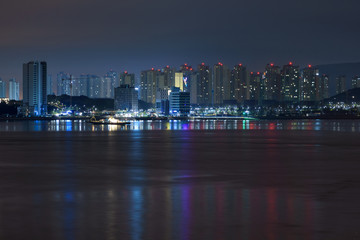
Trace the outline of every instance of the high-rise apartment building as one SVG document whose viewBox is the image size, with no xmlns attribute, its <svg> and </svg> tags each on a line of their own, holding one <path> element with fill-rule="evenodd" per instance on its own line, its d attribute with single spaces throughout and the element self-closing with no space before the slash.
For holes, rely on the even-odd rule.
<svg viewBox="0 0 360 240">
<path fill-rule="evenodd" d="M 170 89 L 168 85 L 168 77 L 164 70 L 162 72 L 159 68 L 156 75 L 156 107 L 158 112 L 161 112 L 161 107 L 164 100 L 168 100 L 169 89 Z"/>
<path fill-rule="evenodd" d="M 23 102 L 26 107 L 28 107 L 29 113 L 32 115 L 42 115 L 46 114 L 47 110 L 47 63 L 45 62 L 32 61 L 27 63 L 23 64 Z"/>
<path fill-rule="evenodd" d="M 13 78 L 9 80 L 9 100 L 13 100 L 18 101 L 20 97 L 19 96 L 20 91 L 19 84 L 14 78 Z"/>
<path fill-rule="evenodd" d="M 53 87 L 52 75 L 50 73 L 47 77 L 47 95 L 51 95 L 54 94 Z"/>
<path fill-rule="evenodd" d="M 290 62 L 289 64 L 283 66 L 283 68 L 281 72 L 281 82 L 282 100 L 285 101 L 294 102 L 298 102 L 300 99 L 300 78 L 299 67 L 292 64 L 294 63 Z"/>
<path fill-rule="evenodd" d="M 91 79 L 91 75 L 90 75 L 83 74 L 76 78 L 72 78 L 72 88 L 73 96 L 89 96 L 89 86 L 88 82 L 90 77 Z"/>
<path fill-rule="evenodd" d="M 184 76 L 183 72 L 175 72 L 175 78 L 174 87 L 179 88 L 182 93 L 184 90 Z"/>
<path fill-rule="evenodd" d="M 258 103 L 259 99 L 260 99 L 261 87 L 261 79 L 262 75 L 258 71 L 257 73 L 251 72 L 249 75 L 249 81 L 248 88 L 249 96 L 249 100 L 254 101 Z"/>
<path fill-rule="evenodd" d="M 0 78 L 0 98 L 4 98 L 8 97 L 6 95 L 6 82 L 4 81 Z"/>
<path fill-rule="evenodd" d="M 118 73 L 112 70 L 108 71 L 101 80 L 100 91 L 100 97 L 103 98 L 114 98 L 114 89 L 119 86 L 119 78 Z"/>
<path fill-rule="evenodd" d="M 171 66 L 167 66 L 163 69 L 162 73 L 163 72 L 165 76 L 164 83 L 164 85 L 168 87 L 169 89 L 174 86 L 175 86 L 175 74 L 176 70 L 175 69 L 170 67 Z"/>
<path fill-rule="evenodd" d="M 323 100 L 329 98 L 329 79 L 328 75 L 324 74 L 322 74 L 322 76 L 320 78 L 320 82 L 318 88 L 318 95 L 320 99 L 318 100 Z"/>
<path fill-rule="evenodd" d="M 196 88 L 197 96 L 197 104 L 204 105 L 212 104 L 211 103 L 211 93 L 212 89 L 211 80 L 211 74 L 209 66 L 205 65 L 205 63 L 200 63 L 202 64 L 198 65 L 197 72 L 197 90 Z"/>
<path fill-rule="evenodd" d="M 266 66 L 262 81 L 262 91 L 260 95 L 261 95 L 262 100 L 280 101 L 281 99 L 281 80 L 280 67 L 276 66 L 272 63 L 271 63 Z"/>
<path fill-rule="evenodd" d="M 320 100 L 319 91 L 319 70 L 316 68 L 310 65 L 302 70 L 300 86 L 301 92 L 300 100 L 303 101 L 316 101 Z"/>
<path fill-rule="evenodd" d="M 247 72 L 246 67 L 241 64 L 239 64 L 234 66 L 233 70 L 231 72 L 230 95 L 231 100 L 235 99 L 238 103 L 244 103 L 244 101 L 248 99 L 248 88 L 247 90 L 248 84 L 248 76 Z"/>
<path fill-rule="evenodd" d="M 140 100 L 141 100 L 148 103 L 155 104 L 156 102 L 156 94 L 157 88 L 156 84 L 157 76 L 157 71 L 153 68 L 150 70 L 143 71 L 141 72 L 140 85 Z"/>
<path fill-rule="evenodd" d="M 180 72 L 184 73 L 183 74 L 183 91 L 187 92 L 191 92 L 192 85 L 196 84 L 196 75 L 194 75 L 194 73 L 193 68 L 189 65 L 185 63 L 185 64 L 180 66 Z"/>
<path fill-rule="evenodd" d="M 190 93 L 190 103 L 193 104 L 198 104 L 198 73 L 196 71 L 192 71 L 190 77 L 188 81 L 188 90 Z"/>
<path fill-rule="evenodd" d="M 120 74 L 120 85 L 129 85 L 131 87 L 135 87 L 135 74 L 133 73 L 129 73 L 126 71 L 125 71 Z"/>
<path fill-rule="evenodd" d="M 219 62 L 219 63 L 214 65 L 213 70 L 213 82 L 212 87 L 213 85 L 213 100 L 213 104 L 223 104 L 224 100 L 231 100 L 231 96 L 230 91 L 231 87 L 230 76 L 231 78 L 230 70 L 223 64 Z"/>
<path fill-rule="evenodd" d="M 156 77 L 156 85 L 157 89 L 166 90 L 170 89 L 169 88 L 167 81 L 167 77 L 165 73 L 163 71 L 159 70 L 158 71 Z"/>
<path fill-rule="evenodd" d="M 344 75 L 340 75 L 336 77 L 336 94 L 339 94 L 346 91 L 346 76 Z"/>
<path fill-rule="evenodd" d="M 71 95 L 71 85 L 70 80 L 71 76 L 69 73 L 61 72 L 57 74 L 57 96 L 66 95 Z"/>
<path fill-rule="evenodd" d="M 103 98 L 103 95 L 101 89 L 102 84 L 102 80 L 99 76 L 95 75 L 87 75 L 86 82 L 87 80 L 87 96 L 90 98 Z"/>
</svg>

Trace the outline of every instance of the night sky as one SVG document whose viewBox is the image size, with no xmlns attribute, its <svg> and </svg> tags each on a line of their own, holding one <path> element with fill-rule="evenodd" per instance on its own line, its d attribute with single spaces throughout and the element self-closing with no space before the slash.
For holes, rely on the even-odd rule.
<svg viewBox="0 0 360 240">
<path fill-rule="evenodd" d="M 291 61 L 301 66 L 310 63 L 314 65 L 328 63 L 355 62 L 360 60 L 360 0 L 354 0 L 272 0 L 220 0 L 186 0 L 180 1 L 166 0 L 61 0 L 15 0 L 0 2 L 0 77 L 6 80 L 13 76 L 21 80 L 22 63 L 35 59 L 48 61 L 49 73 L 54 75 L 61 70 L 75 74 L 90 73 L 102 75 L 111 68 L 116 71 L 129 71 L 138 74 L 141 69 L 160 68 L 166 65 L 178 66 L 185 62 L 194 65 L 203 62 L 212 65 L 220 60 L 229 66 L 242 62 L 254 71 L 262 71 L 266 63 L 271 62 L 281 65 Z"/>
</svg>

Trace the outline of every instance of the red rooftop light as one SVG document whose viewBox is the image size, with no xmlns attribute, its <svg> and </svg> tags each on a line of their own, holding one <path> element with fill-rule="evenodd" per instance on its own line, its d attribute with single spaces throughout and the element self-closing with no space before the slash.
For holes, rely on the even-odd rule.
<svg viewBox="0 0 360 240">
<path fill-rule="evenodd" d="M 204 66 L 205 64 L 206 63 L 202 63 L 200 64 Z"/>
<path fill-rule="evenodd" d="M 313 66 L 309 64 L 308 67 L 311 68 Z"/>
<path fill-rule="evenodd" d="M 275 65 L 272 63 L 269 65 L 273 67 Z"/>
<path fill-rule="evenodd" d="M 290 62 L 289 61 L 289 65 L 292 65 L 294 63 Z"/>
</svg>

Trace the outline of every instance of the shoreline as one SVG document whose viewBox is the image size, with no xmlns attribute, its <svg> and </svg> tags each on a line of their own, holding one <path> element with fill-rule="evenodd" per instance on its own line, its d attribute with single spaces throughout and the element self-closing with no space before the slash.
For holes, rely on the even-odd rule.
<svg viewBox="0 0 360 240">
<path fill-rule="evenodd" d="M 270 116 L 266 117 L 233 117 L 229 116 L 227 117 L 223 116 L 205 117 L 146 117 L 124 118 L 118 118 L 121 119 L 140 121 L 158 121 L 165 120 L 163 121 L 174 120 L 186 121 L 201 120 L 247 120 L 251 121 L 266 120 L 360 120 L 360 116 L 356 116 L 350 115 L 352 116 L 321 116 L 295 117 L 297 116 L 289 117 L 278 117 L 274 116 L 274 117 Z M 88 120 L 92 117 L 87 116 L 85 117 L 0 117 L 0 122 L 11 121 L 43 121 L 64 120 Z"/>
</svg>

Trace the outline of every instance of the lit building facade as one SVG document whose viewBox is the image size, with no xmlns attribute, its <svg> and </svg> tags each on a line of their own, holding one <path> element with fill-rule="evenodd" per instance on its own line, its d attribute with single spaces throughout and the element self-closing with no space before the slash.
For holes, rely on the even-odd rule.
<svg viewBox="0 0 360 240">
<path fill-rule="evenodd" d="M 281 83 L 282 99 L 283 101 L 294 102 L 298 102 L 300 99 L 300 77 L 299 68 L 298 66 L 294 66 L 292 62 L 288 64 L 283 66 L 283 68 L 281 72 Z"/>
<path fill-rule="evenodd" d="M 262 91 L 260 95 L 261 95 L 262 100 L 279 101 L 281 100 L 281 80 L 280 67 L 276 66 L 272 63 L 266 65 L 265 71 L 262 78 L 262 85 L 261 89 Z"/>
<path fill-rule="evenodd" d="M 99 76 L 95 75 L 86 75 L 86 78 L 82 79 L 82 81 L 86 81 L 87 83 L 87 96 L 90 98 L 102 98 L 102 94 L 103 95 L 101 90 L 102 80 Z"/>
<path fill-rule="evenodd" d="M 307 67 L 302 70 L 301 79 L 300 90 L 301 88 L 301 96 L 300 100 L 303 101 L 316 101 L 320 100 L 319 91 L 319 70 L 311 65 L 307 65 L 309 66 Z"/>
<path fill-rule="evenodd" d="M 170 112 L 172 115 L 183 116 L 187 116 L 190 112 L 190 93 L 188 92 L 181 92 L 179 88 L 173 87 L 171 90 L 169 97 L 170 107 Z"/>
<path fill-rule="evenodd" d="M 175 87 L 180 89 L 180 91 L 184 91 L 184 76 L 183 72 L 175 72 L 175 81 L 174 86 L 171 87 Z"/>
<path fill-rule="evenodd" d="M 234 99 L 239 103 L 243 104 L 246 99 L 247 101 L 248 97 L 248 76 L 247 72 L 246 67 L 241 64 L 237 64 L 239 65 L 235 65 L 231 73 L 230 92 L 230 100 Z"/>
<path fill-rule="evenodd" d="M 262 75 L 258 71 L 257 73 L 251 72 L 249 75 L 249 81 L 248 88 L 249 96 L 249 100 L 254 101 L 258 103 L 259 99 L 260 99 L 261 87 L 261 79 Z"/>
</svg>

